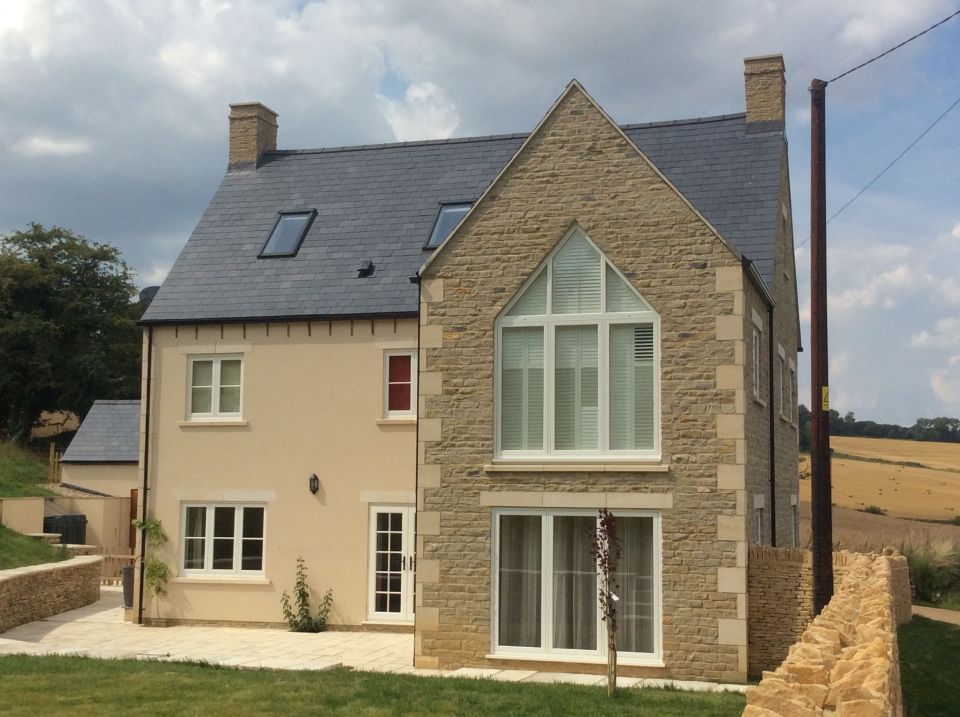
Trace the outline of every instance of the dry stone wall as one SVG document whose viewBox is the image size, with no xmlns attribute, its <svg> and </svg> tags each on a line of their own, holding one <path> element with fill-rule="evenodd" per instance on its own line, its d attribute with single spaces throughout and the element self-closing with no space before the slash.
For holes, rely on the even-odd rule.
<svg viewBox="0 0 960 717">
<path fill-rule="evenodd" d="M 748 689 L 744 717 L 799 717 L 823 715 L 870 717 L 899 717 L 903 714 L 896 629 L 899 622 L 909 619 L 909 585 L 904 558 L 889 548 L 884 555 L 841 554 L 841 576 L 835 577 L 838 587 L 832 600 L 803 632 L 799 640 L 790 647 L 786 659 L 773 672 L 764 672 L 760 685 Z"/>
<path fill-rule="evenodd" d="M 49 563 L 0 571 L 0 633 L 22 624 L 44 618 L 93 603 L 100 598 L 100 579 L 102 556 L 82 556 L 56 563 Z"/>
</svg>

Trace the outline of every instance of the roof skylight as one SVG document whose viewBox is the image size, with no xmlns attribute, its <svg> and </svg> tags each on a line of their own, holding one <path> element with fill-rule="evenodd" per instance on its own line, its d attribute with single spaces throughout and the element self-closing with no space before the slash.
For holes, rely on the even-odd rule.
<svg viewBox="0 0 960 717">
<path fill-rule="evenodd" d="M 431 235 L 425 246 L 426 249 L 432 249 L 438 247 L 448 236 L 470 209 L 473 203 L 468 202 L 466 203 L 457 203 L 443 204 L 440 209 Z"/>
<path fill-rule="evenodd" d="M 297 253 L 308 228 L 316 214 L 315 210 L 301 212 L 281 212 L 266 243 L 260 252 L 259 257 L 274 257 L 293 256 Z"/>
</svg>

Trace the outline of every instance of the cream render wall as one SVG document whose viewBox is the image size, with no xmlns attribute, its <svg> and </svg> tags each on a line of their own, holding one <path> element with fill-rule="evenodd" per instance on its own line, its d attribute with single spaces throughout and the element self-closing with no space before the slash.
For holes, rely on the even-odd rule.
<svg viewBox="0 0 960 717">
<path fill-rule="evenodd" d="M 743 397 L 743 340 L 744 276 L 738 259 L 576 85 L 569 90 L 424 273 L 422 285 L 421 338 L 421 413 L 419 461 L 416 664 L 427 667 L 519 664 L 491 659 L 491 511 L 497 506 L 655 506 L 662 519 L 663 667 L 621 668 L 621 672 L 722 680 L 746 678 L 746 549 L 743 499 L 746 454 Z M 493 456 L 494 321 L 495 317 L 575 222 L 636 287 L 661 317 L 662 460 L 655 468 L 610 472 L 602 466 L 547 466 L 537 471 L 491 467 Z M 602 670 L 602 665 L 531 661 L 531 669 Z"/>
<path fill-rule="evenodd" d="M 113 464 L 99 463 L 61 463 L 61 482 L 113 496 L 130 498 L 130 491 L 138 488 L 140 473 L 138 465 L 134 463 L 117 463 Z"/>
<path fill-rule="evenodd" d="M 304 557 L 315 598 L 327 588 L 333 588 L 332 624 L 360 625 L 367 615 L 368 509 L 374 503 L 411 504 L 415 502 L 415 421 L 406 420 L 383 421 L 384 351 L 416 348 L 416 320 L 379 320 L 154 327 L 153 379 L 150 424 L 148 512 L 161 520 L 170 541 L 163 551 L 174 575 L 158 605 L 145 605 L 145 617 L 175 620 L 281 623 L 280 595 L 293 587 L 296 557 Z M 266 505 L 265 578 L 244 580 L 181 576 L 181 509 L 185 502 L 248 502 Z M 188 360 L 192 355 L 239 354 L 243 356 L 242 422 L 238 424 L 192 423 L 187 420 Z M 308 475 L 318 475 L 321 489 L 315 496 L 308 491 Z"/>
<path fill-rule="evenodd" d="M 43 529 L 44 505 L 44 497 L 27 497 L 25 498 L 6 498 L 0 499 L 0 523 L 13 530 L 22 533 L 40 533 Z"/>
</svg>

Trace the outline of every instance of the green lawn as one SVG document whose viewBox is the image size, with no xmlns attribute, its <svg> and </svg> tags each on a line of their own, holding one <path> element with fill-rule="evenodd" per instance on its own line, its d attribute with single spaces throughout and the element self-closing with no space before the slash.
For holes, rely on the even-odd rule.
<svg viewBox="0 0 960 717">
<path fill-rule="evenodd" d="M 900 627 L 898 631 L 902 684 L 905 712 L 908 717 L 952 717 L 957 716 L 960 703 L 960 684 L 958 662 L 960 658 L 960 626 L 914 616 L 911 622 Z"/>
<path fill-rule="evenodd" d="M 0 525 L 0 570 L 62 560 L 68 557 L 65 551 L 58 546 L 52 546 L 34 538 L 29 537 Z"/>
<path fill-rule="evenodd" d="M 566 685 L 518 684 L 469 679 L 444 679 L 338 670 L 319 673 L 263 670 L 244 671 L 193 664 L 93 660 L 84 658 L 0 656 L 0 693 L 5 715 L 205 715 L 304 714 L 345 715 L 356 717 L 407 715 L 656 715 L 665 717 L 687 715 L 740 715 L 746 702 L 741 694 L 709 694 L 659 690 L 622 689 L 612 701 L 603 688 Z"/>
<path fill-rule="evenodd" d="M 17 497 L 48 496 L 53 494 L 42 485 L 47 479 L 47 465 L 46 460 L 27 450 L 5 442 L 0 442 L 0 498 Z"/>
</svg>

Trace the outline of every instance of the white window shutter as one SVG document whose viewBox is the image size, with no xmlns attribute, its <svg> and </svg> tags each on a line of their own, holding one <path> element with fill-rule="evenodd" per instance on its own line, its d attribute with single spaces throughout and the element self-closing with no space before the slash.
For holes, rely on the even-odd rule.
<svg viewBox="0 0 960 717">
<path fill-rule="evenodd" d="M 546 304 L 548 283 L 547 278 L 547 270 L 543 269 L 534 281 L 526 288 L 521 296 L 509 310 L 506 316 L 542 315 L 546 314 Z"/>
<path fill-rule="evenodd" d="M 598 448 L 598 331 L 596 325 L 582 326 L 558 326 L 555 333 L 555 379 L 554 402 L 555 426 L 555 449 L 560 450 L 594 450 Z"/>
<path fill-rule="evenodd" d="M 607 264 L 606 269 L 606 312 L 623 312 L 650 311 L 649 305 L 621 278 L 613 267 Z"/>
<path fill-rule="evenodd" d="M 599 312 L 601 308 L 601 270 L 602 266 L 600 255 L 582 236 L 573 236 L 554 256 L 552 270 L 552 312 L 558 314 L 584 313 Z"/>
<path fill-rule="evenodd" d="M 544 383 L 544 331 L 542 327 L 504 327 L 502 331 L 501 366 L 501 449 L 506 450 L 541 450 L 543 445 Z"/>
<path fill-rule="evenodd" d="M 609 424 L 611 450 L 653 450 L 655 442 L 654 340 L 652 324 L 615 324 L 610 327 Z"/>
</svg>

